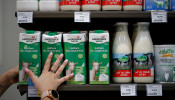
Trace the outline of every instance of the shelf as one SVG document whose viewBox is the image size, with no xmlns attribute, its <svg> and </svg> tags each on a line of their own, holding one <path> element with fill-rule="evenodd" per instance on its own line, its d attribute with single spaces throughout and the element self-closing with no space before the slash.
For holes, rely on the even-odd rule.
<svg viewBox="0 0 175 100">
<path fill-rule="evenodd" d="M 90 11 L 91 13 L 91 18 L 151 18 L 151 12 L 149 11 Z M 74 11 L 60 11 L 58 12 L 34 12 L 34 18 L 74 18 Z M 168 18 L 175 18 L 175 12 L 169 11 L 168 12 Z"/>
<path fill-rule="evenodd" d="M 73 91 L 75 92 L 76 90 L 76 92 L 80 91 L 78 92 L 83 91 L 87 92 L 90 91 L 112 91 L 110 92 L 115 91 L 120 91 L 120 85 L 122 84 L 118 84 L 102 85 L 88 85 L 90 84 L 82 85 L 68 85 L 64 84 L 60 86 L 59 86 L 57 90 L 60 92 L 66 92 Z M 174 91 L 175 89 L 175 84 L 171 83 L 169 84 L 162 84 L 162 87 L 163 91 Z M 22 95 L 26 93 L 27 91 L 27 85 L 18 85 L 18 88 L 21 94 Z M 137 91 L 146 91 L 146 84 L 137 84 Z"/>
</svg>

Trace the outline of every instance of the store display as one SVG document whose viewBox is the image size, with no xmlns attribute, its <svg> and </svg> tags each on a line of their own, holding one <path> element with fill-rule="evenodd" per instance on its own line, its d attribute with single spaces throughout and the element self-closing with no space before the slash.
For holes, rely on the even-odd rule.
<svg viewBox="0 0 175 100">
<path fill-rule="evenodd" d="M 44 12 L 48 12 L 59 11 L 59 7 L 60 9 L 59 4 L 59 0 L 40 0 L 39 3 L 39 11 Z"/>
<path fill-rule="evenodd" d="M 72 11 L 70 10 L 76 11 L 80 11 L 81 1 L 79 0 L 61 0 L 60 2 L 61 10 L 64 11 L 69 10 Z"/>
<path fill-rule="evenodd" d="M 113 82 L 118 83 L 130 83 L 132 80 L 132 70 L 131 72 L 132 62 L 131 58 L 132 52 L 132 48 L 130 39 L 128 33 L 128 23 L 120 22 L 118 23 L 116 23 L 117 31 L 114 39 L 113 46 L 112 55 L 113 53 L 113 77 L 112 75 Z"/>
<path fill-rule="evenodd" d="M 38 4 L 38 0 L 17 0 L 16 3 L 17 11 L 38 11 L 38 7 L 39 9 Z"/>
<path fill-rule="evenodd" d="M 144 0 L 144 10 L 147 11 L 168 11 L 169 1 L 170 0 Z"/>
<path fill-rule="evenodd" d="M 143 5 L 143 1 L 141 0 L 123 0 L 123 10 L 140 10 L 141 12 Z"/>
<path fill-rule="evenodd" d="M 110 66 L 109 57 L 109 32 L 104 30 L 105 31 L 101 30 L 96 30 L 94 31 L 90 31 L 89 34 L 89 77 L 90 81 L 89 84 L 110 84 L 110 68 L 109 64 Z"/>
<path fill-rule="evenodd" d="M 102 0 L 102 10 L 122 10 L 122 0 Z"/>
<path fill-rule="evenodd" d="M 97 10 L 97 11 L 101 10 L 101 0 L 82 0 L 82 9 L 83 11 L 90 10 L 90 11 L 93 10 Z"/>
<path fill-rule="evenodd" d="M 71 33 L 69 33 L 63 34 L 64 45 L 64 49 L 65 59 L 68 59 L 69 61 L 67 66 L 66 67 L 66 75 L 72 74 L 73 72 L 74 76 L 72 78 L 65 82 L 68 84 L 86 84 L 86 64 L 85 47 L 85 42 L 86 40 L 85 35 L 86 33 L 79 31 L 71 31 Z"/>
<path fill-rule="evenodd" d="M 175 0 L 169 0 L 170 5 L 170 9 L 171 11 L 175 11 Z"/>
<path fill-rule="evenodd" d="M 59 55 L 63 53 L 62 42 L 62 32 L 45 32 L 42 36 L 42 69 L 44 69 L 44 66 L 49 54 L 50 54 L 51 51 L 53 54 L 52 60 L 51 63 L 52 66 L 57 59 Z M 60 77 L 64 76 L 62 74 L 61 73 Z M 60 63 L 61 65 L 63 61 L 61 61 Z"/>
<path fill-rule="evenodd" d="M 155 72 L 156 74 L 155 81 L 159 83 L 174 83 L 175 81 L 175 56 L 174 58 L 175 54 L 175 45 L 154 45 L 155 51 Z"/>
<path fill-rule="evenodd" d="M 135 24 L 134 23 L 133 28 L 132 41 L 131 39 L 132 43 L 133 46 L 138 33 L 138 28 L 137 24 Z"/>
<path fill-rule="evenodd" d="M 139 22 L 138 24 L 137 22 L 138 28 L 138 34 L 135 40 L 133 52 L 134 53 L 133 57 L 134 63 L 133 68 L 134 66 L 134 82 L 137 83 L 152 83 L 154 80 L 154 64 L 153 60 L 154 52 L 153 43 L 150 35 L 149 28 L 149 23 L 147 22 Z"/>
<path fill-rule="evenodd" d="M 27 85 L 28 83 L 28 75 L 25 73 L 24 68 L 28 68 L 29 69 L 37 76 L 41 75 L 40 74 L 41 68 L 41 61 L 40 44 L 40 38 L 41 32 L 39 31 L 28 31 L 20 33 L 19 38 L 19 84 L 23 85 Z"/>
</svg>

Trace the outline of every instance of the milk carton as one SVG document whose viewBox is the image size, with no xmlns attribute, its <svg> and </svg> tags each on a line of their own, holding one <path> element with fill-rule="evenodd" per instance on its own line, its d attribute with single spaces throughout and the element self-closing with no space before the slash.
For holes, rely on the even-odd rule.
<svg viewBox="0 0 175 100">
<path fill-rule="evenodd" d="M 41 62 L 40 45 L 40 36 L 41 32 L 37 31 L 28 31 L 20 33 L 19 38 L 19 84 L 26 85 L 28 84 L 28 77 L 24 70 L 24 68 L 28 68 L 29 69 L 37 76 L 41 75 L 40 74 L 41 66 Z"/>
<path fill-rule="evenodd" d="M 39 10 L 43 12 L 50 12 L 59 11 L 59 7 L 60 9 L 59 4 L 59 0 L 40 0 L 39 5 Z"/>
<path fill-rule="evenodd" d="M 62 33 L 60 32 L 45 32 L 42 36 L 42 70 L 44 67 L 44 65 L 47 59 L 50 52 L 54 53 L 53 54 L 52 60 L 51 63 L 51 67 L 57 59 L 59 55 L 63 53 L 62 44 L 61 45 L 62 39 Z M 61 66 L 62 62 L 62 60 L 60 64 Z M 59 75 L 62 76 L 62 75 L 63 74 Z"/>
<path fill-rule="evenodd" d="M 66 67 L 66 75 L 72 74 L 73 72 L 74 76 L 65 83 L 70 84 L 86 84 L 86 67 L 85 46 L 85 41 L 86 41 L 85 37 L 85 33 L 83 33 L 79 31 L 73 31 L 70 33 L 63 34 L 64 45 L 64 49 L 65 59 L 68 59 L 69 61 L 67 66 Z"/>
<path fill-rule="evenodd" d="M 90 31 L 89 38 L 89 72 L 90 78 L 89 76 L 90 84 L 109 84 L 110 82 L 110 73 L 109 73 L 110 71 L 109 62 L 110 64 L 109 59 L 109 35 L 108 31 L 98 30 L 94 31 Z"/>
</svg>

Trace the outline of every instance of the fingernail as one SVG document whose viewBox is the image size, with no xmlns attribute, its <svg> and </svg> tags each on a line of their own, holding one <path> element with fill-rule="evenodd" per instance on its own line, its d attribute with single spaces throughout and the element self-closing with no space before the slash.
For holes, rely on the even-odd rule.
<svg viewBox="0 0 175 100">
<path fill-rule="evenodd" d="M 72 74 L 74 73 L 70 74 L 72 76 L 75 74 Z"/>
<path fill-rule="evenodd" d="M 68 61 L 68 59 L 66 59 L 65 62 L 66 64 Z"/>
<path fill-rule="evenodd" d="M 60 56 L 62 59 L 64 55 L 62 54 L 60 54 Z"/>
<path fill-rule="evenodd" d="M 54 53 L 50 52 L 49 56 L 52 56 L 53 54 Z"/>
<path fill-rule="evenodd" d="M 28 68 L 24 68 L 25 72 L 29 72 L 29 69 Z"/>
</svg>

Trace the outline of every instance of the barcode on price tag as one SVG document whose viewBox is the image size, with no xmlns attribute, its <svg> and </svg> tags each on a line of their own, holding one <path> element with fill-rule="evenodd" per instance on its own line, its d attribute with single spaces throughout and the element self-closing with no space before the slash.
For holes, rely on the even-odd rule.
<svg viewBox="0 0 175 100">
<path fill-rule="evenodd" d="M 41 96 L 40 93 L 35 87 L 31 79 L 29 77 L 28 82 L 29 82 L 28 87 L 28 97 L 40 97 Z"/>
<path fill-rule="evenodd" d="M 137 96 L 137 88 L 135 84 L 124 84 L 120 85 L 121 96 Z"/>
<path fill-rule="evenodd" d="M 152 23 L 167 23 L 167 11 L 152 11 L 151 13 Z"/>
<path fill-rule="evenodd" d="M 147 96 L 162 96 L 162 85 L 160 84 L 148 84 L 146 85 L 147 89 Z"/>
<path fill-rule="evenodd" d="M 33 12 L 17 12 L 17 15 L 18 23 L 33 23 Z"/>
<path fill-rule="evenodd" d="M 90 22 L 90 12 L 74 12 L 74 22 Z"/>
</svg>

